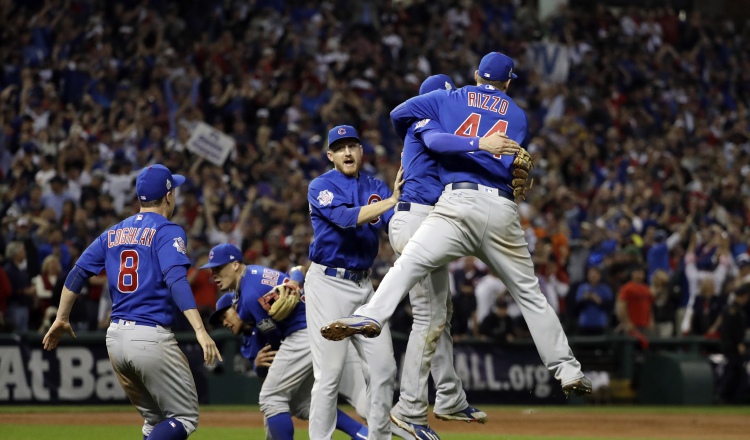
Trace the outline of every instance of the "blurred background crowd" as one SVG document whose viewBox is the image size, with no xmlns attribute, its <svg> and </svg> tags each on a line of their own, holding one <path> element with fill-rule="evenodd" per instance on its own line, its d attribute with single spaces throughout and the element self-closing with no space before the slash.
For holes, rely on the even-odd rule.
<svg viewBox="0 0 750 440">
<path fill-rule="evenodd" d="M 325 133 L 336 124 L 352 124 L 361 134 L 365 152 L 363 172 L 393 182 L 402 146 L 390 124 L 389 110 L 418 92 L 421 81 L 431 74 L 446 73 L 460 86 L 470 83 L 481 55 L 500 50 L 517 61 L 509 94 L 529 115 L 535 184 L 519 208 L 543 292 L 570 334 L 626 333 L 642 338 L 718 334 L 729 325 L 744 327 L 747 322 L 719 319 L 724 309 L 747 310 L 744 283 L 750 281 L 750 210 L 750 26 L 670 8 L 561 8 L 540 21 L 534 1 L 412 1 L 393 6 L 390 1 L 218 0 L 175 2 L 163 0 L 0 0 L 0 218 L 0 328 L 4 331 L 39 331 L 49 324 L 65 276 L 82 251 L 105 228 L 138 210 L 133 180 L 142 167 L 158 162 L 187 177 L 174 220 L 187 230 L 189 254 L 196 267 L 204 263 L 211 246 L 228 241 L 242 248 L 246 262 L 284 269 L 306 262 L 311 231 L 306 196 L 307 182 L 328 170 Z M 480 338 L 506 342 L 527 335 L 522 316 L 503 286 L 479 260 L 468 257 L 451 264 L 454 305 L 452 329 L 455 339 Z M 77 331 L 105 328 L 109 304 L 105 276 L 91 278 L 71 316 Z M 186 148 L 192 130 L 201 120 L 232 137 L 237 146 L 223 166 L 214 166 Z M 562 82 L 547 81 L 530 60 L 530 47 L 541 41 L 562 49 L 569 67 Z M 207 272 L 191 269 L 190 278 L 199 308 L 206 314 L 214 307 L 217 291 Z M 372 275 L 378 281 L 393 263 L 394 255 L 384 238 Z M 404 303 L 392 321 L 396 330 L 409 330 L 411 309 Z"/>
</svg>

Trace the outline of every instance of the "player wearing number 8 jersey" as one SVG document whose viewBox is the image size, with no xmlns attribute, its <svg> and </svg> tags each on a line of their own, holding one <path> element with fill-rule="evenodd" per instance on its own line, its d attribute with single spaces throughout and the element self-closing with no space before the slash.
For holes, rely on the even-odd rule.
<svg viewBox="0 0 750 440">
<path fill-rule="evenodd" d="M 510 155 L 497 157 L 484 151 L 438 157 L 440 179 L 445 189 L 438 202 L 406 246 L 401 256 L 382 281 L 375 295 L 351 316 L 331 322 L 322 329 L 323 336 L 337 339 L 354 334 L 376 337 L 378 328 L 391 317 L 398 302 L 388 297 L 403 298 L 412 287 L 427 274 L 460 256 L 473 255 L 484 261 L 503 282 L 521 309 L 543 362 L 561 382 L 565 392 L 586 393 L 591 392 L 591 384 L 583 375 L 580 364 L 574 356 L 558 318 L 540 291 L 511 188 L 514 157 Z M 413 124 L 415 134 L 434 120 L 447 132 L 467 136 L 485 136 L 501 131 L 521 145 L 525 145 L 528 137 L 528 122 L 525 114 L 506 93 L 513 77 L 513 61 L 501 53 L 490 53 L 483 58 L 475 75 L 477 85 L 449 91 L 441 90 L 415 97 L 394 109 L 391 115 L 395 130 L 403 137 Z M 431 141 L 423 136 L 424 143 L 429 147 Z"/>
<path fill-rule="evenodd" d="M 178 346 L 170 327 L 173 322 L 173 304 L 181 310 L 195 330 L 197 339 L 204 351 L 204 358 L 210 366 L 216 358 L 221 359 L 216 346 L 204 328 L 186 276 L 190 263 L 186 254 L 186 237 L 183 229 L 170 221 L 175 207 L 175 189 L 186 180 L 183 176 L 173 174 L 163 165 L 152 165 L 141 171 L 136 180 L 136 190 L 141 207 L 140 212 L 107 229 L 84 252 L 66 279 L 56 319 L 43 339 L 45 350 L 54 349 L 65 332 L 75 336 L 68 321 L 71 308 L 86 279 L 106 269 L 112 301 L 111 323 L 107 332 L 106 345 L 116 375 L 128 397 L 144 418 L 143 437 L 149 440 L 183 440 L 198 427 L 198 401 L 194 381 L 186 358 Z"/>
</svg>

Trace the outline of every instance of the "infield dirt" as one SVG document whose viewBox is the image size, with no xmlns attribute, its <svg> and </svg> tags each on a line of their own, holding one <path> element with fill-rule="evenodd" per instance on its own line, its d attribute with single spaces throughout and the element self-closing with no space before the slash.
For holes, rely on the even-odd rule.
<svg viewBox="0 0 750 440">
<path fill-rule="evenodd" d="M 439 433 L 470 433 L 500 436 L 505 435 L 549 436 L 580 436 L 599 439 L 617 438 L 681 440 L 686 439 L 717 440 L 734 440 L 747 439 L 750 431 L 750 417 L 739 414 L 671 414 L 639 412 L 615 413 L 593 413 L 583 410 L 579 413 L 574 411 L 547 411 L 543 408 L 522 410 L 515 408 L 506 410 L 502 408 L 488 411 L 488 423 L 483 425 L 440 421 L 431 418 L 430 425 Z M 134 409 L 130 412 L 62 413 L 0 414 L 0 424 L 93 425 L 140 425 L 142 420 Z M 199 423 L 203 427 L 263 427 L 260 411 L 208 411 L 201 414 Z M 295 420 L 297 429 L 306 429 L 306 422 Z"/>
</svg>

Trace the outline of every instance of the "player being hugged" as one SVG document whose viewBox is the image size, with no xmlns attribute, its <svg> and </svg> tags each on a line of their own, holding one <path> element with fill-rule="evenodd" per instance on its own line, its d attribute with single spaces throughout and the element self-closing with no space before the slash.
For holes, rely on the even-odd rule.
<svg viewBox="0 0 750 440">
<path fill-rule="evenodd" d="M 309 327 L 317 329 L 335 317 L 350 314 L 369 299 L 374 292 L 369 274 L 369 270 L 379 250 L 379 232 L 387 228 L 400 194 L 402 170 L 398 172 L 392 193 L 384 182 L 360 173 L 362 146 L 354 127 L 342 125 L 329 130 L 327 158 L 334 163 L 334 169 L 314 179 L 307 190 L 314 236 L 308 253 L 311 263 L 306 279 L 307 322 Z M 318 331 L 311 331 L 310 336 L 315 382 L 313 387 L 309 431 L 311 440 L 330 440 L 336 424 L 336 403 L 340 381 L 347 357 L 348 343 L 332 343 L 324 339 Z M 386 325 L 382 330 L 385 337 L 374 339 L 352 339 L 369 375 L 368 392 L 370 406 L 367 418 L 370 440 L 391 438 L 389 414 L 393 396 L 393 381 L 396 374 L 396 366 L 389 329 Z"/>
<path fill-rule="evenodd" d="M 175 189 L 186 180 L 182 175 L 173 175 L 165 166 L 156 164 L 142 169 L 136 180 L 136 191 L 141 207 L 140 212 L 107 229 L 85 250 L 67 277 L 64 286 L 56 319 L 43 339 L 44 349 L 55 349 L 65 332 L 75 336 L 68 319 L 72 306 L 86 280 L 106 269 L 112 304 L 111 323 L 106 334 L 106 346 L 115 374 L 131 402 L 145 419 L 142 431 L 145 440 L 184 440 L 197 428 L 199 413 L 196 389 L 186 357 L 179 348 L 170 327 L 174 321 L 173 304 L 177 305 L 189 321 L 204 352 L 204 360 L 209 365 L 222 360 L 217 348 L 203 326 L 187 277 L 187 268 L 191 265 L 186 253 L 187 240 L 183 229 L 170 221 L 176 205 Z"/>
<path fill-rule="evenodd" d="M 309 419 L 310 403 L 313 375 L 305 308 L 305 303 L 300 301 L 301 291 L 300 287 L 304 280 L 304 274 L 300 266 L 292 268 L 289 275 L 268 267 L 242 264 L 242 251 L 232 244 L 219 244 L 209 252 L 209 262 L 200 269 L 210 269 L 215 282 L 222 291 L 235 291 L 234 295 L 226 294 L 219 299 L 216 310 L 208 320 L 214 325 L 221 323 L 235 334 L 243 334 L 241 353 L 253 362 L 254 367 L 261 377 L 266 372 L 258 402 L 265 418 L 269 436 L 272 440 L 294 440 L 294 430 L 292 415 L 303 420 Z M 367 438 L 367 428 L 339 410 L 336 428 L 346 433 L 352 438 L 361 440 Z M 356 407 L 355 399 L 364 393 L 364 377 L 359 369 L 359 381 L 347 374 L 344 397 Z"/>
</svg>

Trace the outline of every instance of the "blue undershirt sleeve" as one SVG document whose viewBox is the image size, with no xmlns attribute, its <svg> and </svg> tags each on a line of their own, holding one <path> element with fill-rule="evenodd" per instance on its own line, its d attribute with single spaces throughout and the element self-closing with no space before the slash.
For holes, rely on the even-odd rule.
<svg viewBox="0 0 750 440">
<path fill-rule="evenodd" d="M 80 293 L 85 282 L 91 277 L 95 275 L 95 274 L 86 271 L 77 265 L 75 265 L 68 274 L 64 283 L 65 287 L 76 294 Z"/>
<path fill-rule="evenodd" d="M 441 154 L 455 154 L 475 151 L 479 150 L 479 137 L 464 137 L 434 130 L 428 130 L 421 134 L 421 137 L 426 146 L 431 150 Z"/>
<path fill-rule="evenodd" d="M 178 265 L 170 267 L 165 275 L 165 281 L 169 289 L 171 295 L 175 303 L 181 311 L 197 308 L 193 294 L 187 278 L 187 270 L 185 266 Z"/>
</svg>

